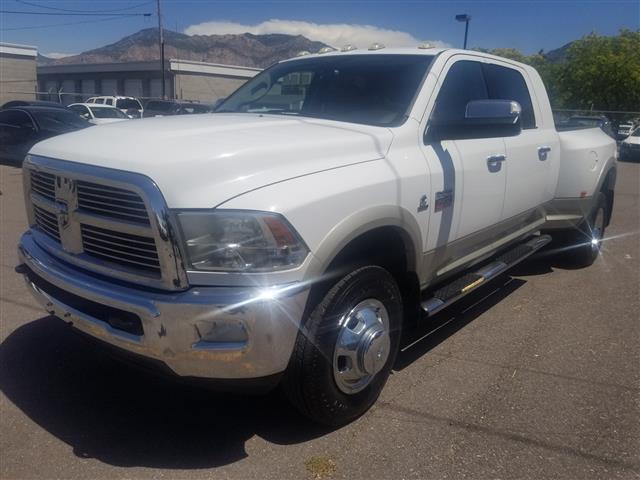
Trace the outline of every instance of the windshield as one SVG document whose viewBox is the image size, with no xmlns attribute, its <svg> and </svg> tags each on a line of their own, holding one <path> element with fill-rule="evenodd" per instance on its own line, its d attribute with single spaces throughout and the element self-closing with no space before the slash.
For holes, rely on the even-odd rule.
<svg viewBox="0 0 640 480">
<path fill-rule="evenodd" d="M 119 109 L 127 110 L 130 109 L 135 109 L 137 110 L 142 109 L 141 105 L 138 100 L 134 99 L 118 99 L 115 106 Z"/>
<path fill-rule="evenodd" d="M 41 129 L 46 130 L 63 132 L 87 127 L 90 125 L 87 121 L 80 117 L 74 112 L 61 109 L 53 109 L 47 110 L 32 111 L 32 114 L 35 118 Z"/>
<path fill-rule="evenodd" d="M 262 113 L 303 116 L 374 125 L 390 126 L 402 123 L 425 75 L 433 56 L 415 55 L 368 54 L 319 57 L 285 62 L 277 64 L 261 73 L 241 87 L 217 108 L 216 112 L 253 113 Z"/>
<path fill-rule="evenodd" d="M 122 111 L 117 108 L 108 108 L 90 107 L 94 117 L 97 118 L 113 118 L 124 119 L 128 118 Z"/>
<path fill-rule="evenodd" d="M 636 137 L 640 137 L 640 128 L 638 128 L 629 136 Z"/>
</svg>

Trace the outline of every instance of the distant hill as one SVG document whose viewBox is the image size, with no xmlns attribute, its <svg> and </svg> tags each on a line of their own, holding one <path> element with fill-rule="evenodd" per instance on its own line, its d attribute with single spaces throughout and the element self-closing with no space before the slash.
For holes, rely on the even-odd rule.
<svg viewBox="0 0 640 480">
<path fill-rule="evenodd" d="M 254 35 L 249 33 L 220 35 L 199 35 L 191 36 L 165 29 L 164 33 L 165 47 L 165 58 L 176 58 L 188 60 L 253 67 L 266 67 L 280 60 L 293 57 L 299 52 L 305 50 L 315 52 L 326 46 L 324 43 L 310 40 L 300 35 L 295 36 L 282 34 Z M 39 56 L 38 63 L 45 64 L 111 63 L 155 60 L 159 59 L 158 28 L 148 28 L 126 37 L 113 44 L 84 52 L 77 55 L 55 59 Z"/>
<path fill-rule="evenodd" d="M 544 57 L 551 63 L 564 63 L 567 58 L 567 52 L 574 42 L 571 42 L 557 49 L 552 50 L 544 53 Z"/>
</svg>

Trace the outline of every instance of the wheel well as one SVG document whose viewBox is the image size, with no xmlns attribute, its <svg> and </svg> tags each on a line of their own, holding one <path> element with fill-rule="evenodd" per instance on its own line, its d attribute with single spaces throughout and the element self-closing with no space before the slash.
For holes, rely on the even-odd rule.
<svg viewBox="0 0 640 480">
<path fill-rule="evenodd" d="M 403 298 L 405 318 L 409 318 L 413 316 L 411 312 L 417 312 L 419 308 L 419 282 L 416 270 L 415 248 L 408 234 L 398 227 L 389 226 L 376 228 L 362 234 L 348 242 L 333 259 L 323 274 L 323 281 L 315 284 L 312 289 L 308 305 L 315 305 L 326 293 L 337 280 L 360 266 L 369 265 L 378 265 L 389 271 L 397 282 Z"/>
<path fill-rule="evenodd" d="M 603 182 L 600 190 L 606 197 L 606 222 L 605 226 L 609 225 L 612 215 L 614 203 L 614 187 L 616 179 L 616 169 L 612 168 L 607 174 Z"/>
</svg>

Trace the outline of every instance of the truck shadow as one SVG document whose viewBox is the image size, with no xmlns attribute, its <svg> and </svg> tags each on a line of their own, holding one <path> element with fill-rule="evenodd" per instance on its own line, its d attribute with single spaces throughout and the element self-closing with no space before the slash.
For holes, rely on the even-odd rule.
<svg viewBox="0 0 640 480">
<path fill-rule="evenodd" d="M 277 391 L 264 396 L 224 395 L 126 367 L 97 349 L 56 317 L 44 317 L 16 329 L 0 346 L 0 388 L 10 401 L 41 427 L 72 447 L 75 455 L 82 458 L 94 458 L 111 465 L 174 469 L 199 469 L 226 465 L 246 458 L 245 442 L 256 435 L 272 443 L 284 445 L 304 442 L 329 433 L 330 429 L 312 424 L 294 410 Z M 435 329 L 415 347 L 400 353 L 394 370 L 401 370 L 512 293 L 527 282 L 504 275 L 482 287 L 448 310 L 408 331 L 403 346 Z"/>
</svg>

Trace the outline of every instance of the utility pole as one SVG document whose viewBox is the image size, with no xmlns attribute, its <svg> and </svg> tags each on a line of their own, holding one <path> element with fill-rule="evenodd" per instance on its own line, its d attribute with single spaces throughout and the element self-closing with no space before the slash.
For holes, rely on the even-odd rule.
<svg viewBox="0 0 640 480">
<path fill-rule="evenodd" d="M 159 44 L 161 64 L 161 88 L 162 100 L 166 99 L 165 82 L 165 65 L 164 42 L 162 22 L 161 7 L 160 0 L 157 0 L 157 14 L 158 18 L 159 38 Z"/>
</svg>

